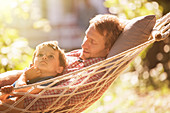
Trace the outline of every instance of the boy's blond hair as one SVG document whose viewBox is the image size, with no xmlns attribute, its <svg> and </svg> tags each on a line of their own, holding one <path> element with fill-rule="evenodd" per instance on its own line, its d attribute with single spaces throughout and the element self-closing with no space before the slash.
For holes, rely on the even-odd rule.
<svg viewBox="0 0 170 113">
<path fill-rule="evenodd" d="M 59 52 L 59 61 L 60 67 L 61 65 L 64 69 L 67 65 L 67 63 L 66 58 L 64 52 L 64 51 L 59 48 L 58 43 L 57 41 L 46 41 L 48 42 L 44 42 L 36 46 L 36 48 L 34 52 L 32 62 L 34 62 L 34 59 L 36 54 L 39 49 L 43 47 L 47 47 L 47 46 L 52 48 L 54 50 L 58 50 Z"/>
</svg>

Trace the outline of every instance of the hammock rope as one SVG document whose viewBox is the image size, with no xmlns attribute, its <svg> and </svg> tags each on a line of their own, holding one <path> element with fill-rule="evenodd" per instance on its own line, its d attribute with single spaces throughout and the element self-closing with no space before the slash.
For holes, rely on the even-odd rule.
<svg viewBox="0 0 170 113">
<path fill-rule="evenodd" d="M 99 93 L 104 93 L 108 88 L 116 79 L 119 75 L 128 65 L 138 54 L 148 46 L 156 41 L 164 40 L 166 38 L 165 37 L 169 36 L 170 30 L 169 30 L 170 26 L 169 20 L 170 12 L 168 15 L 163 18 L 157 20 L 154 28 L 149 39 L 149 40 L 144 43 L 113 56 L 104 60 L 82 69 L 54 78 L 40 82 L 17 88 L 14 89 L 17 89 L 31 87 L 28 92 L 22 93 L 24 92 L 14 92 L 14 94 L 21 95 L 23 96 L 17 100 L 18 101 L 11 105 L 4 103 L 4 105 L 10 108 L 3 112 L 7 112 L 11 110 L 11 109 L 15 109 L 23 112 L 48 112 L 52 113 L 57 112 L 57 113 L 70 112 L 78 113 L 89 107 L 92 104 L 102 96 L 100 95 L 98 96 Z M 52 104 L 48 106 L 45 110 L 29 111 L 30 107 L 41 98 L 51 98 L 55 99 Z M 27 107 L 23 109 L 16 107 L 18 103 L 19 103 L 29 96 L 34 97 L 34 99 Z M 76 95 L 83 95 L 81 94 L 86 95 L 75 105 L 65 106 L 66 103 Z M 43 95 L 43 93 L 47 91 L 52 89 L 61 90 L 61 92 L 54 95 Z M 73 81 L 68 84 L 68 85 L 60 87 L 52 87 L 52 86 L 65 80 L 68 80 Z M 31 94 L 29 93 L 35 89 L 36 88 L 42 89 L 42 91 L 38 94 Z M 96 76 L 100 77 L 100 79 L 92 80 L 91 81 L 91 77 L 93 77 Z M 40 86 L 41 84 L 45 84 L 48 83 L 50 84 L 47 86 Z M 163 33 L 166 31 L 168 31 L 169 32 Z M 63 101 L 61 103 L 61 100 L 65 100 Z"/>
</svg>

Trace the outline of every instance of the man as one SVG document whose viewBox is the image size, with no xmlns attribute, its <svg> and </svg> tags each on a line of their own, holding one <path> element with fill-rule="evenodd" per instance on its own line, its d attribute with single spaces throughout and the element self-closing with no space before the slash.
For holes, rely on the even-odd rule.
<svg viewBox="0 0 170 113">
<path fill-rule="evenodd" d="M 69 64 L 64 70 L 64 74 L 73 71 L 86 67 L 95 63 L 99 61 L 104 60 L 109 52 L 110 49 L 116 40 L 123 30 L 124 25 L 123 27 L 120 23 L 116 16 L 110 15 L 98 15 L 91 20 L 90 19 L 90 24 L 88 28 L 85 33 L 85 36 L 82 45 L 82 49 L 80 50 L 76 50 L 66 54 L 68 56 Z M 31 110 L 41 110 L 45 109 L 50 106 L 53 100 L 52 98 L 43 98 L 38 100 L 37 100 L 36 104 L 33 104 L 30 109 Z M 66 102 L 65 102 L 63 107 L 74 106 L 74 105 L 79 104 L 80 101 L 84 100 L 87 95 L 85 94 L 80 94 L 82 95 L 74 96 L 71 98 Z M 44 91 L 43 95 L 50 95 L 57 94 L 61 93 L 61 90 L 49 90 L 45 92 Z M 9 79 L 18 78 L 22 72 L 23 71 L 16 71 L 15 74 L 4 75 L 4 76 L 8 76 Z M 28 104 L 34 100 L 34 98 L 28 97 L 25 100 L 24 106 L 26 107 Z M 66 86 L 70 83 L 69 79 L 68 81 L 64 82 L 57 86 L 55 87 L 59 87 Z M 97 80 L 102 76 L 102 75 L 93 77 Z M 87 81 L 95 80 L 92 78 Z M 98 96 L 100 97 L 103 93 L 101 92 L 102 93 Z M 64 99 L 59 102 L 64 102 Z M 60 103 L 59 103 L 54 106 L 60 105 Z M 78 84 L 78 81 L 77 83 L 74 84 Z M 79 82 L 81 81 L 80 79 Z M 89 105 L 91 104 L 90 102 Z"/>
</svg>

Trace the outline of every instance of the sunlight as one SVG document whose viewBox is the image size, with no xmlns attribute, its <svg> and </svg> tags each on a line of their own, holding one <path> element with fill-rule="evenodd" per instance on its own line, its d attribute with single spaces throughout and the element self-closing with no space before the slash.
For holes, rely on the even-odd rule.
<svg viewBox="0 0 170 113">
<path fill-rule="evenodd" d="M 9 52 L 10 48 L 8 47 L 5 47 L 1 48 L 1 53 L 3 54 L 7 54 Z"/>
<path fill-rule="evenodd" d="M 1 64 L 4 66 L 6 66 L 8 63 L 9 62 L 7 58 L 2 58 L 1 60 Z"/>
<path fill-rule="evenodd" d="M 112 96 L 108 95 L 109 96 L 105 96 L 104 99 L 105 102 L 108 102 L 112 100 Z"/>
<path fill-rule="evenodd" d="M 29 4 L 30 4 L 32 0 L 0 0 L 0 18 L 3 23 L 6 23 L 11 24 L 13 22 L 18 24 L 20 20 L 18 19 L 20 18 L 27 19 L 28 17 L 28 12 L 30 11 L 30 7 Z"/>
<path fill-rule="evenodd" d="M 161 82 L 162 81 L 166 80 L 168 76 L 166 72 L 163 72 L 160 76 L 159 78 Z"/>
<path fill-rule="evenodd" d="M 165 53 L 168 53 L 170 50 L 170 46 L 169 45 L 165 45 L 164 48 L 163 48 Z"/>
<path fill-rule="evenodd" d="M 0 0 L 0 11 L 10 10 L 7 8 L 15 8 L 18 4 L 19 3 L 15 0 Z"/>
<path fill-rule="evenodd" d="M 12 20 L 9 16 L 9 15 L 13 9 L 14 9 L 17 4 L 18 3 L 14 0 L 13 1 L 11 0 L 0 0 L 0 15 L 1 13 L 0 18 L 2 22 L 11 23 Z"/>
</svg>

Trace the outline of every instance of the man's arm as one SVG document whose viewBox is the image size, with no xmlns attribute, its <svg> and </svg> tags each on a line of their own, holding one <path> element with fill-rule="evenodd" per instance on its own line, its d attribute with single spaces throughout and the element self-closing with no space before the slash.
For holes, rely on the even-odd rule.
<svg viewBox="0 0 170 113">
<path fill-rule="evenodd" d="M 23 73 L 19 78 L 16 83 L 15 87 L 19 87 L 22 86 L 27 85 L 27 79 L 25 73 Z M 14 91 L 19 92 L 26 92 L 32 87 L 29 87 L 25 88 L 17 89 Z M 41 91 L 43 90 L 41 89 L 36 88 L 36 89 L 33 90 L 29 93 L 33 94 L 37 94 Z"/>
<path fill-rule="evenodd" d="M 7 99 L 8 95 L 9 96 L 13 89 L 13 86 L 11 85 L 6 85 L 8 86 L 1 87 L 1 93 L 0 100 L 3 100 Z"/>
<path fill-rule="evenodd" d="M 8 71 L 4 73 L 1 73 L 0 76 L 0 87 L 7 85 L 11 85 L 13 83 L 18 79 L 23 72 L 23 70 L 15 70 L 11 71 Z"/>
</svg>

